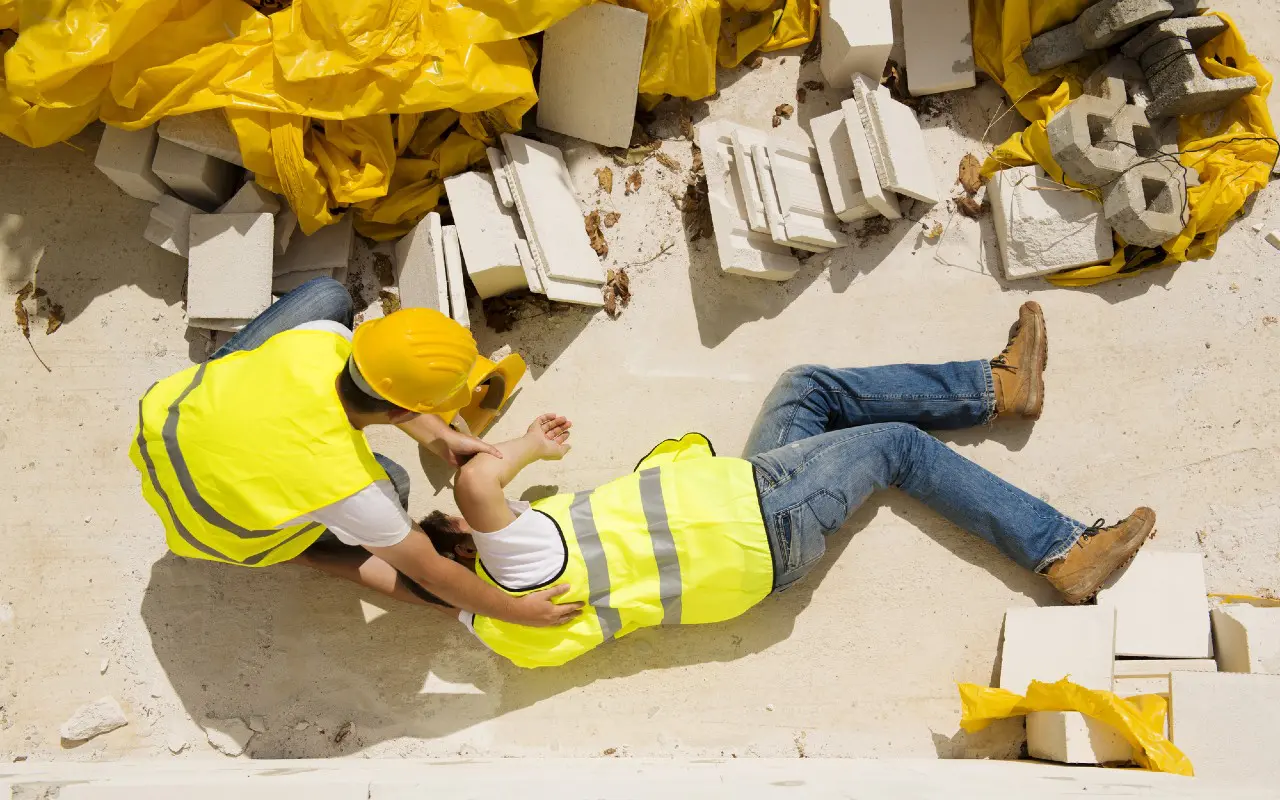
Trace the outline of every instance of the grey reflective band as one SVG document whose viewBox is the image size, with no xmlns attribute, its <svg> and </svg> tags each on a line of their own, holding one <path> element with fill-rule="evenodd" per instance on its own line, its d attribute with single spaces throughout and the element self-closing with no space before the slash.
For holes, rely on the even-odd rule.
<svg viewBox="0 0 1280 800">
<path fill-rule="evenodd" d="M 253 555 L 245 559 L 242 563 L 248 566 L 254 566 L 258 564 L 268 556 L 299 537 L 323 527 L 318 523 L 312 523 L 304 526 L 294 533 L 276 545 L 261 553 Z"/>
<path fill-rule="evenodd" d="M 386 402 L 390 402 L 384 397 L 371 387 L 363 377 L 354 359 L 354 356 L 349 356 L 347 362 L 347 371 L 355 384 L 362 392 L 375 399 L 382 400 Z"/>
<path fill-rule="evenodd" d="M 662 490 L 660 468 L 643 469 L 639 474 L 639 487 L 642 509 L 645 516 L 659 575 L 659 589 L 663 610 L 662 625 L 676 625 L 681 623 L 682 607 L 682 585 L 680 564 L 675 542 L 670 527 Z"/>
<path fill-rule="evenodd" d="M 610 605 L 611 586 L 607 558 L 594 519 L 590 503 L 591 492 L 583 491 L 575 494 L 570 506 L 570 517 L 578 544 L 585 563 L 588 580 L 588 603 L 595 609 L 604 641 L 612 640 L 621 627 L 620 612 Z"/>
</svg>

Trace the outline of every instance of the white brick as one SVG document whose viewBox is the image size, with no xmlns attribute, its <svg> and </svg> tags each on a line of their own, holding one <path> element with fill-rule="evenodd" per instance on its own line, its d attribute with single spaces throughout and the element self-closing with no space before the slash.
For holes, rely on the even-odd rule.
<svg viewBox="0 0 1280 800">
<path fill-rule="evenodd" d="M 164 195 L 151 211 L 150 218 L 143 237 L 150 242 L 180 256 L 186 257 L 189 250 L 189 222 L 192 215 L 201 213 L 199 209 L 170 195 Z"/>
<path fill-rule="evenodd" d="M 128 195 L 147 202 L 158 203 L 167 193 L 167 186 L 154 172 L 152 166 L 158 139 L 155 125 L 135 131 L 128 131 L 106 125 L 95 158 L 95 166 L 124 192 Z"/>
<path fill-rule="evenodd" d="M 313 279 L 320 277 L 333 277 L 332 271 L 327 269 L 319 269 L 315 270 L 307 270 L 284 273 L 273 277 L 272 284 L 272 293 L 278 295 L 284 294 L 296 288 Z"/>
<path fill-rule="evenodd" d="M 526 241 L 522 239 L 517 241 L 516 248 L 524 275 L 530 292 L 545 295 L 545 288 L 542 283 L 536 261 Z"/>
<path fill-rule="evenodd" d="M 822 4 L 820 29 L 821 43 L 820 69 L 829 87 L 846 88 L 851 85 L 851 76 L 858 72 L 878 77 L 882 74 L 894 42 L 892 12 L 889 0 L 831 0 Z"/>
<path fill-rule="evenodd" d="M 159 136 L 182 146 L 239 166 L 244 166 L 237 138 L 222 109 L 216 109 L 163 118 L 158 124 Z"/>
<path fill-rule="evenodd" d="M 1198 553 L 1164 551 L 1147 547 L 1139 551 L 1128 567 L 1109 578 L 1097 596 L 1097 606 L 1115 609 L 1117 617 L 1116 650 L 1118 655 L 1170 658 L 1204 658 L 1212 656 L 1211 640 L 1202 555 Z"/>
<path fill-rule="evenodd" d="M 190 221 L 190 243 L 187 295 L 187 314 L 190 319 L 251 319 L 270 306 L 273 250 L 273 217 L 269 214 L 194 214 Z"/>
<path fill-rule="evenodd" d="M 1212 610 L 1212 625 L 1218 664 L 1224 672 L 1235 672 L 1280 674 L 1280 607 L 1262 608 L 1244 604 L 1228 604 Z"/>
<path fill-rule="evenodd" d="M 308 236 L 299 228 L 295 228 L 286 252 L 276 257 L 273 272 L 277 275 L 298 271 L 311 271 L 325 269 L 334 273 L 347 268 L 354 245 L 354 236 L 352 214 L 346 213 L 336 222 L 323 228 Z"/>
<path fill-rule="evenodd" d="M 839 220 L 835 215 L 822 174 L 816 149 L 807 144 L 800 145 L 774 140 L 767 147 L 767 155 L 788 239 L 806 246 L 815 246 L 827 249 L 846 246 L 850 241 L 841 230 Z"/>
<path fill-rule="evenodd" d="M 542 265 L 538 264 L 539 282 L 543 289 L 543 293 L 551 300 L 568 303 L 597 307 L 602 307 L 604 303 L 602 286 L 556 279 L 548 275 Z"/>
<path fill-rule="evenodd" d="M 1161 676 L 1118 676 L 1114 678 L 1112 692 L 1121 697 L 1128 697 L 1145 694 L 1161 695 L 1167 699 L 1170 691 L 1170 681 L 1169 674 Z"/>
<path fill-rule="evenodd" d="M 1072 191 L 1052 181 L 1038 167 L 1016 167 L 997 172 L 987 184 L 1005 277 L 1009 280 L 1030 278 L 1110 259 L 1114 253 L 1114 241 L 1110 227 L 1103 217 L 1101 204 L 1085 193 Z"/>
<path fill-rule="evenodd" d="M 1175 672 L 1171 674 L 1171 741 L 1191 760 L 1197 780 L 1237 779 L 1246 774 L 1250 780 L 1275 786 L 1280 784 L 1280 763 L 1275 756 L 1276 726 L 1280 716 L 1280 676 L 1258 674 Z"/>
<path fill-rule="evenodd" d="M 590 243 L 572 181 L 561 152 L 558 148 L 511 134 L 503 134 L 502 140 L 508 159 L 507 168 L 513 183 L 513 192 L 529 246 L 549 276 L 557 279 L 602 285 L 605 279 L 604 269 Z"/>
<path fill-rule="evenodd" d="M 937 182 L 930 165 L 930 158 L 919 123 L 913 111 L 907 106 L 893 99 L 890 90 L 864 75 L 855 75 L 853 90 L 857 108 L 870 144 L 878 175 L 883 186 L 899 194 L 912 197 L 927 203 L 937 203 L 940 198 Z"/>
<path fill-rule="evenodd" d="M 1095 764 L 1129 762 L 1133 755 L 1132 747 L 1117 730 L 1098 720 L 1086 716 L 1079 712 L 1033 712 L 1026 716 L 1027 749 L 1030 757 L 1071 764 Z"/>
<path fill-rule="evenodd" d="M 515 211 L 504 207 L 500 201 L 493 176 L 476 172 L 467 172 L 444 179 L 445 187 L 468 273 L 481 299 L 494 297 L 528 286 L 515 244 L 521 239 Z"/>
<path fill-rule="evenodd" d="M 810 120 L 815 149 L 818 153 L 821 170 L 834 213 L 841 220 L 849 222 L 870 217 L 877 213 L 866 200 L 855 161 L 843 110 L 837 110 Z"/>
<path fill-rule="evenodd" d="M 897 196 L 885 188 L 881 182 L 875 163 L 870 141 L 862 124 L 861 115 L 856 102 L 852 97 L 842 102 L 842 112 L 845 117 L 845 125 L 863 192 L 868 204 L 878 213 L 890 219 L 899 219 L 901 215 Z"/>
<path fill-rule="evenodd" d="M 280 198 L 264 189 L 251 179 L 243 185 L 231 198 L 218 209 L 218 213 L 269 213 L 275 215 L 281 210 L 281 203 Z"/>
<path fill-rule="evenodd" d="M 1114 659 L 1115 615 L 1113 610 L 1092 606 L 1050 607 L 1009 609 L 1005 616 L 999 687 L 1024 695 L 1032 679 L 1052 683 L 1067 677 L 1073 682 L 1086 688 L 1108 691 L 1112 689 L 1112 667 Z"/>
<path fill-rule="evenodd" d="M 210 318 L 188 317 L 188 326 L 232 334 L 241 331 L 253 318 Z M 231 337 L 227 336 L 215 340 L 216 347 L 220 347 Z"/>
<path fill-rule="evenodd" d="M 756 184 L 759 188 L 769 234 L 776 244 L 787 247 L 802 247 L 802 249 L 812 249 L 790 239 L 787 234 L 766 147 L 765 145 L 755 145 L 750 148 L 749 155 L 740 153 L 735 149 L 734 156 L 735 162 L 744 162 L 749 159 L 752 170 L 756 176 Z"/>
<path fill-rule="evenodd" d="M 912 96 L 918 96 L 973 87 L 975 83 L 975 66 L 968 0 L 906 0 L 901 6 L 908 84 Z"/>
<path fill-rule="evenodd" d="M 443 226 L 443 240 L 449 304 L 449 313 L 452 319 L 469 329 L 470 325 L 469 309 L 466 297 L 463 258 L 456 226 Z"/>
<path fill-rule="evenodd" d="M 510 180 L 506 165 L 506 159 L 501 149 L 493 147 L 487 147 L 486 152 L 501 204 L 507 208 L 515 208 L 515 203 Z"/>
<path fill-rule="evenodd" d="M 607 4 L 595 4 L 580 8 L 547 29 L 544 34 L 536 119 L 540 127 L 611 147 L 627 147 L 630 142 L 635 116 L 638 86 L 648 21 L 647 13 Z"/>
<path fill-rule="evenodd" d="M 1173 671 L 1218 671 L 1218 663 L 1212 659 L 1117 659 L 1113 667 L 1115 678 L 1128 677 L 1155 677 L 1166 676 Z"/>
<path fill-rule="evenodd" d="M 769 138 L 768 133 L 744 126 L 735 126 L 731 133 L 731 146 L 735 169 L 739 182 L 742 187 L 746 208 L 748 224 L 752 230 L 762 233 L 772 233 L 766 210 L 766 203 L 753 152 L 755 147 L 767 144 Z"/>
<path fill-rule="evenodd" d="M 723 120 L 705 121 L 696 129 L 696 137 L 703 156 L 716 246 L 722 272 L 779 281 L 793 277 L 799 269 L 799 262 L 787 248 L 775 244 L 769 235 L 752 231 L 748 223 L 746 200 L 735 166 L 731 142 L 733 124 Z"/>
<path fill-rule="evenodd" d="M 396 279 L 402 308 L 421 307 L 434 309 L 447 314 L 449 306 L 443 232 L 440 215 L 436 212 L 429 212 L 425 218 L 396 244 Z"/>
<path fill-rule="evenodd" d="M 230 198 L 235 190 L 241 170 L 234 165 L 200 152 L 186 148 L 161 138 L 157 144 L 152 171 L 181 198 L 202 209 L 212 211 Z"/>
</svg>

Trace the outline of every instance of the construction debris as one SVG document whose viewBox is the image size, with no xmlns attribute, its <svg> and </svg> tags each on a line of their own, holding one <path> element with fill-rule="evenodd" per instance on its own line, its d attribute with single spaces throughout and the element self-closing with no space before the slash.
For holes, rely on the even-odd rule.
<svg viewBox="0 0 1280 800">
<path fill-rule="evenodd" d="M 465 286 L 463 257 L 456 225 L 443 226 L 444 257 L 447 281 L 449 316 L 464 327 L 470 329 L 470 318 Z"/>
<path fill-rule="evenodd" d="M 1172 716 L 1170 726 L 1171 739 L 1193 764 L 1197 780 L 1229 780 L 1238 778 L 1241 770 L 1271 763 L 1275 757 L 1276 708 L 1280 708 L 1280 675 L 1238 674 L 1223 672 L 1176 671 L 1170 674 Z"/>
<path fill-rule="evenodd" d="M 976 81 L 971 24 L 968 0 L 918 0 L 901 4 L 902 22 L 910 93 L 916 96 L 933 94 L 973 87 Z"/>
<path fill-rule="evenodd" d="M 1198 12 L 1198 0 L 1099 0 L 1080 14 L 1074 21 L 1035 36 L 1022 55 L 1030 73 L 1037 74 L 1080 59 L 1090 50 L 1098 50 L 1118 43 L 1138 32 L 1144 24 L 1169 17 L 1186 17 Z"/>
<path fill-rule="evenodd" d="M 205 211 L 213 211 L 227 201 L 238 187 L 242 171 L 233 164 L 185 147 L 164 139 L 159 139 L 156 146 L 152 168 L 155 174 L 181 199 Z"/>
<path fill-rule="evenodd" d="M 833 0 L 821 4 L 820 43 L 820 68 L 828 86 L 835 88 L 847 88 L 851 86 L 852 77 L 858 73 L 877 76 L 881 75 L 894 44 L 892 10 L 888 0 Z"/>
<path fill-rule="evenodd" d="M 1123 55 L 1138 60 L 1150 86 L 1152 101 L 1146 108 L 1146 114 L 1152 119 L 1216 111 L 1257 88 L 1257 79 L 1252 76 L 1212 79 L 1205 74 L 1195 50 L 1226 30 L 1228 24 L 1218 16 L 1206 15 L 1179 19 L 1168 19 L 1151 26 L 1124 46 Z"/>
<path fill-rule="evenodd" d="M 414 229 L 397 243 L 395 251 L 396 270 L 395 274 L 401 308 L 430 308 L 449 315 L 449 300 L 444 245 L 443 227 L 439 213 L 431 212 Z"/>
<path fill-rule="evenodd" d="M 1114 609 L 1116 616 L 1115 648 L 1118 655 L 1164 658 L 1205 658 L 1213 656 L 1209 611 L 1206 598 L 1203 556 L 1199 553 L 1155 550 L 1147 547 L 1139 551 L 1130 564 L 1111 578 L 1097 595 L 1098 608 Z"/>
<path fill-rule="evenodd" d="M 811 122 L 814 143 L 833 212 L 842 221 L 851 222 L 871 216 L 877 213 L 867 200 L 854 155 L 844 110 L 838 110 L 815 118 Z"/>
<path fill-rule="evenodd" d="M 188 114 L 165 117 L 157 123 L 157 131 L 160 138 L 238 166 L 244 166 L 237 138 L 221 108 Z"/>
<path fill-rule="evenodd" d="M 1076 191 L 1051 180 L 1037 167 L 1017 167 L 997 172 L 988 186 L 988 198 L 991 202 L 1004 275 L 1009 280 L 1031 278 L 1109 259 L 1114 253 L 1114 242 L 1110 227 L 1103 218 L 1102 206 L 1088 194 Z M 970 197 L 956 199 L 957 208 L 968 217 L 972 212 L 959 204 L 963 201 L 975 203 Z"/>
<path fill-rule="evenodd" d="M 872 157 L 881 183 L 887 189 L 933 204 L 939 202 L 940 194 L 930 164 L 929 154 L 918 121 L 910 108 L 892 98 L 889 90 L 864 75 L 855 75 L 853 83 L 854 98 L 861 121 L 871 146 Z"/>
<path fill-rule="evenodd" d="M 63 741 L 74 742 L 85 741 L 127 725 L 128 721 L 119 703 L 111 696 L 104 696 L 98 700 L 80 707 L 58 730 Z"/>
<path fill-rule="evenodd" d="M 1218 662 L 1224 672 L 1280 674 L 1280 607 L 1263 608 L 1241 603 L 1223 605 L 1211 612 L 1214 645 Z"/>
<path fill-rule="evenodd" d="M 516 245 L 523 237 L 515 208 L 503 207 L 494 176 L 476 172 L 465 172 L 445 179 L 444 183 L 468 274 L 481 298 L 492 297 L 528 287 Z"/>
<path fill-rule="evenodd" d="M 208 743 L 216 750 L 226 756 L 235 757 L 243 754 L 248 744 L 255 734 L 253 730 L 241 719 L 237 718 L 222 719 L 208 718 L 203 726 Z"/>
<path fill-rule="evenodd" d="M 193 214 L 190 219 L 190 246 L 187 287 L 187 316 L 189 325 L 219 330 L 238 330 L 270 306 L 274 239 L 273 216 L 264 214 Z"/>
<path fill-rule="evenodd" d="M 155 159 L 158 136 L 156 127 L 152 125 L 132 132 L 111 126 L 105 126 L 95 159 L 95 166 L 129 196 L 152 203 L 158 203 L 167 195 L 168 188 L 165 182 L 154 173 L 152 166 Z"/>
</svg>

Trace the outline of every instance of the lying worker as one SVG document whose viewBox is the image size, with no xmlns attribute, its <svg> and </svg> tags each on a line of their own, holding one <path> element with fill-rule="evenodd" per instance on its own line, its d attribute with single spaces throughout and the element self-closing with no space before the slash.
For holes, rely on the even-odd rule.
<svg viewBox="0 0 1280 800">
<path fill-rule="evenodd" d="M 987 540 L 1020 565 L 1045 575 L 1070 604 L 1090 599 L 1109 575 L 1129 561 L 1154 528 L 1154 512 L 1142 507 L 1116 526 L 1083 525 L 972 463 L 920 429 L 974 427 L 1001 416 L 1040 416 L 1047 343 L 1040 306 L 1026 303 L 1005 350 L 992 361 L 847 369 L 806 366 L 786 371 L 766 402 L 743 459 L 715 457 L 709 442 L 698 433 L 660 443 L 631 474 L 593 490 L 555 496 L 527 506 L 508 504 L 502 490 L 522 468 L 539 459 L 558 459 L 568 451 L 569 422 L 552 414 L 539 417 L 522 438 L 497 445 L 502 457 L 481 453 L 462 467 L 454 493 L 464 520 L 435 512 L 421 523 L 439 549 L 468 556 L 472 545 L 461 533 L 471 533 L 480 577 L 515 596 L 565 580 L 574 589 L 563 598 L 587 602 L 587 610 L 568 626 L 534 629 L 464 612 L 462 618 L 485 644 L 520 667 L 555 666 L 644 626 L 714 622 L 732 618 L 804 576 L 825 551 L 824 536 L 838 530 L 875 489 L 901 488 L 959 526 Z"/>
<path fill-rule="evenodd" d="M 457 411 L 469 401 L 467 378 L 479 353 L 468 330 L 436 311 L 409 308 L 361 325 L 352 333 L 352 302 L 345 288 L 333 279 L 317 278 L 288 293 L 235 335 L 207 361 L 156 383 L 142 398 L 131 459 L 141 473 L 143 495 L 164 522 L 169 548 L 178 555 L 256 567 L 291 561 L 353 580 L 402 600 L 421 603 L 438 598 L 460 608 L 513 623 L 551 626 L 576 616 L 579 603 L 554 604 L 566 585 L 518 598 L 483 583 L 475 574 L 439 554 L 408 516 L 409 477 L 405 469 L 371 450 L 362 431 L 373 424 L 391 424 L 454 465 L 480 452 L 497 461 L 495 448 L 452 429 L 433 413 Z"/>
</svg>

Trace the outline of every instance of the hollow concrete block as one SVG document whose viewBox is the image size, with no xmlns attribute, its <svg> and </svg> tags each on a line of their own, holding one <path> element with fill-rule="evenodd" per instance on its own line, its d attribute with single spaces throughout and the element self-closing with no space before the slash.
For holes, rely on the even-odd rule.
<svg viewBox="0 0 1280 800">
<path fill-rule="evenodd" d="M 1034 277 L 1111 259 L 1114 253 L 1114 241 L 1110 227 L 1103 217 L 1103 206 L 1087 194 L 1068 190 L 1050 179 L 1037 167 L 1019 167 L 998 171 L 987 184 L 1004 272 L 1007 279 L 1014 280 Z"/>
<path fill-rule="evenodd" d="M 1218 110 L 1257 88 L 1257 81 L 1253 76 L 1213 79 L 1205 74 L 1195 51 L 1226 29 L 1226 22 L 1219 17 L 1208 15 L 1203 16 L 1167 19 L 1152 25 L 1124 46 L 1123 55 L 1139 60 L 1150 86 L 1153 100 L 1147 107 L 1147 115 L 1153 119 L 1202 113 Z"/>
<path fill-rule="evenodd" d="M 95 166 L 124 192 L 132 197 L 156 204 L 168 194 L 168 186 L 154 172 L 152 167 L 158 140 L 155 125 L 135 131 L 128 131 L 108 125 L 104 129 L 95 158 Z"/>
<path fill-rule="evenodd" d="M 194 113 L 162 118 L 158 124 L 159 136 L 182 146 L 239 166 L 244 166 L 237 138 L 222 109 L 213 109 Z"/>
<path fill-rule="evenodd" d="M 1187 194 L 1186 168 L 1175 161 L 1160 161 L 1138 162 L 1103 190 L 1103 204 L 1106 220 L 1126 243 L 1148 247 L 1157 247 L 1180 233 L 1186 224 L 1189 213 Z M 1156 652 L 1147 655 L 1162 655 Z"/>
<path fill-rule="evenodd" d="M 891 5 L 888 0 L 831 0 L 821 4 L 820 39 L 821 46 L 820 69 L 828 86 L 835 88 L 849 88 L 852 84 L 852 76 L 861 73 L 878 79 L 882 74 L 895 41 Z"/>
<path fill-rule="evenodd" d="M 419 307 L 434 309 L 447 315 L 449 311 L 447 272 L 443 231 L 440 214 L 434 211 L 427 214 L 425 218 L 397 243 L 395 250 L 395 275 L 402 308 Z"/>
<path fill-rule="evenodd" d="M 1084 83 L 1084 93 L 1097 96 L 1106 100 L 1145 108 L 1151 101 L 1151 93 L 1144 74 L 1137 61 L 1121 55 L 1117 55 L 1106 62 L 1089 76 Z"/>
<path fill-rule="evenodd" d="M 1102 186 L 1113 180 L 1135 161 L 1135 142 L 1125 136 L 1129 129 L 1122 127 L 1117 128 L 1111 124 L 1125 106 L 1116 100 L 1108 100 L 1091 95 L 1082 95 L 1052 117 L 1048 122 L 1046 130 L 1052 155 L 1067 175 L 1084 185 Z"/>
<path fill-rule="evenodd" d="M 1121 41 L 1137 32 L 1137 28 L 1149 22 L 1167 17 L 1174 13 L 1173 5 L 1167 0 L 1100 0 L 1082 11 L 1075 23 L 1086 48 L 1094 50 L 1106 48 Z"/>
<path fill-rule="evenodd" d="M 914 96 L 919 96 L 973 87 L 976 82 L 971 23 L 968 0 L 917 0 L 901 4 L 901 11 L 909 92 Z"/>
<path fill-rule="evenodd" d="M 187 295 L 187 314 L 189 319 L 253 319 L 271 304 L 273 245 L 273 217 L 269 214 L 194 214 L 190 220 L 190 244 Z"/>
<path fill-rule="evenodd" d="M 201 213 L 199 209 L 171 195 L 164 195 L 152 210 L 143 236 L 149 242 L 178 255 L 186 257 L 189 251 L 189 222 L 192 215 Z"/>
<path fill-rule="evenodd" d="M 1280 607 L 1270 608 L 1255 607 L 1247 604 L 1228 604 L 1212 610 L 1211 615 L 1217 661 L 1223 671 L 1255 673 L 1280 674 Z"/>
<path fill-rule="evenodd" d="M 1037 74 L 1080 59 L 1086 54 L 1087 49 L 1076 27 L 1072 22 L 1042 33 L 1034 37 L 1028 47 L 1023 50 L 1022 56 L 1030 74 Z"/>
<path fill-rule="evenodd" d="M 481 298 L 495 297 L 528 286 L 515 245 L 521 238 L 515 211 L 502 205 L 493 175 L 473 171 L 452 176 L 443 180 L 468 273 Z"/>
<path fill-rule="evenodd" d="M 1168 551 L 1145 547 L 1139 551 L 1130 564 L 1107 580 L 1097 597 L 1097 608 L 1113 610 L 1116 614 L 1116 653 L 1120 655 L 1166 658 L 1207 658 L 1212 656 L 1203 557 L 1200 553 Z"/>
</svg>

